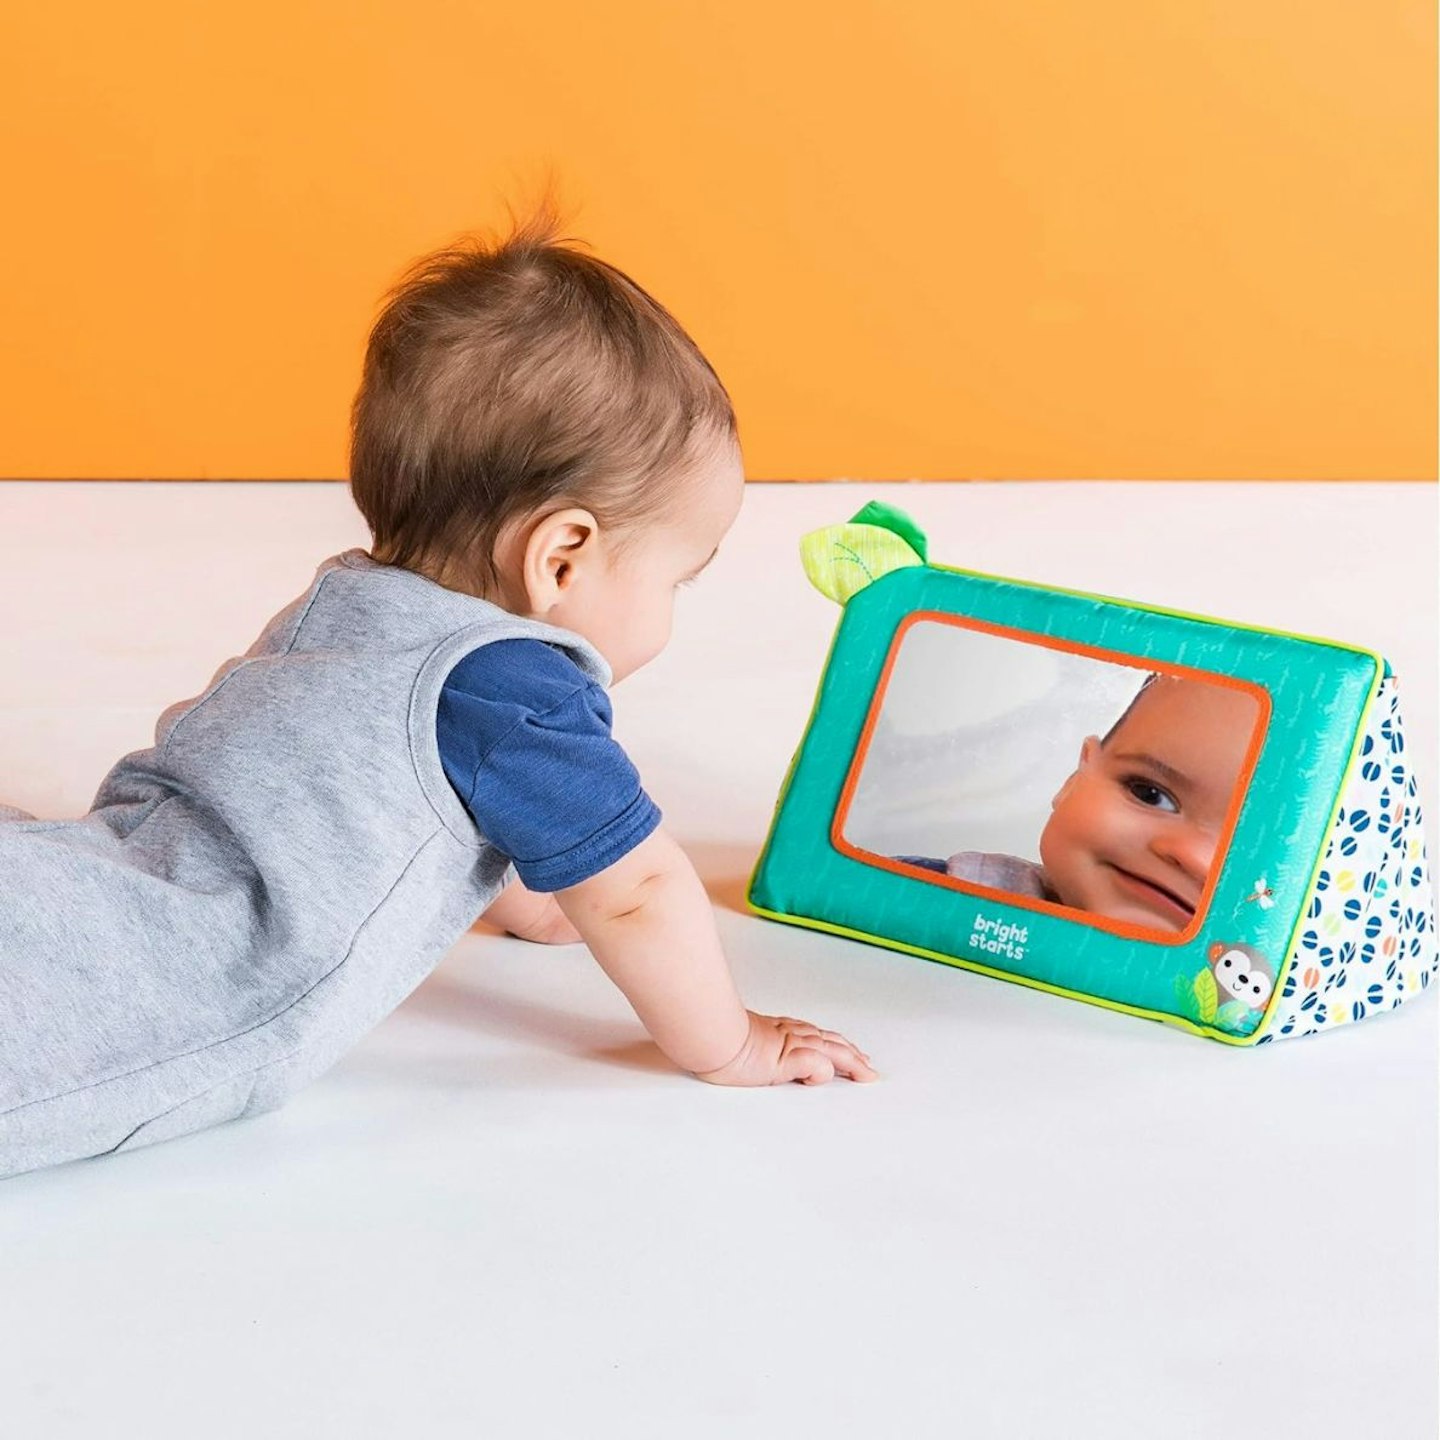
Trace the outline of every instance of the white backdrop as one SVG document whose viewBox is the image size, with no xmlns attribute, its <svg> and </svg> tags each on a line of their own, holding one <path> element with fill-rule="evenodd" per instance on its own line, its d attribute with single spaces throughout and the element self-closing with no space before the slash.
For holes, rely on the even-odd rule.
<svg viewBox="0 0 1440 1440">
<path fill-rule="evenodd" d="M 7 1438 L 471 1440 L 648 1440 L 823 1435 L 824 1440 L 1289 1440 L 1434 1440 L 1437 1430 L 1436 988 L 1396 1012 L 1316 1038 L 1239 1051 L 1132 1017 L 744 912 L 743 891 L 807 716 L 839 612 L 804 580 L 797 539 L 879 497 L 912 512 L 940 562 L 1375 647 L 1396 666 L 1433 857 L 1439 840 L 1436 487 L 1398 484 L 995 484 L 758 486 L 701 583 L 683 592 L 673 645 L 615 690 L 616 731 L 708 887 L 741 994 L 757 1009 L 809 1018 L 848 1035 L 875 1057 L 878 1084 L 721 1091 L 676 1073 L 647 1042 L 625 1000 L 585 952 L 474 933 L 353 1052 L 278 1112 L 129 1154 L 22 1176 L 0 1183 L 0 1371 Z M 48 816 L 80 813 L 115 758 L 150 741 L 163 706 L 194 693 L 309 581 L 318 559 L 367 537 L 340 485 L 91 483 L 0 484 L 0 798 Z"/>
</svg>

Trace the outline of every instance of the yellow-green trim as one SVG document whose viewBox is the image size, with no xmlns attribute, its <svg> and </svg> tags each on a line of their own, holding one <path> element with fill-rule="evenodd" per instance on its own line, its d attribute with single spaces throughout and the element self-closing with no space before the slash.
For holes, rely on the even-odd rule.
<svg viewBox="0 0 1440 1440">
<path fill-rule="evenodd" d="M 874 944 L 1059 996 L 1080 1001 L 1118 1012 L 1165 1023 L 1197 1035 L 1242 1048 L 1255 1044 L 1255 1036 L 1238 1036 L 1221 1030 L 1198 1026 L 1183 1017 L 1164 1012 L 1151 1011 L 1052 985 L 955 957 L 815 919 L 771 911 L 755 905 L 747 895 L 746 906 L 757 915 L 783 923 L 792 924 Z"/>
<path fill-rule="evenodd" d="M 1322 869 L 1326 845 L 1319 846 L 1307 887 L 1281 961 L 1272 995 L 1259 1024 L 1249 1035 L 1241 1036 L 1215 1028 L 1199 1026 L 1181 1016 L 1134 1007 L 1005 972 L 974 962 L 814 919 L 772 911 L 756 905 L 750 897 L 779 820 L 780 812 L 818 711 L 825 677 L 838 644 L 844 611 L 832 634 L 804 729 L 785 772 L 765 836 L 746 885 L 745 904 L 750 912 L 765 918 L 862 941 L 1114 1011 L 1156 1021 L 1239 1048 L 1254 1047 L 1268 1031 L 1278 1010 L 1285 978 Z M 1369 718 L 1385 678 L 1385 657 L 1368 647 L 1198 613 L 1145 604 L 1119 597 L 1061 587 L 926 561 L 924 568 L 1122 606 L 1127 609 L 1185 619 L 1263 635 L 1284 637 L 1366 656 L 1374 662 L 1375 674 L 1367 700 L 1358 720 L 1348 760 L 1327 821 L 1325 834 L 1332 832 L 1343 796 L 1351 779 Z"/>
<path fill-rule="evenodd" d="M 1376 668 L 1376 678 L 1358 720 L 1350 754 L 1339 784 L 1325 828 L 1325 837 L 1317 851 L 1310 878 L 1281 962 L 1285 973 L 1277 973 L 1274 990 L 1260 1022 L 1252 1034 L 1252 1043 L 1257 1043 L 1268 1031 L 1278 1010 L 1285 976 L 1289 971 L 1301 931 L 1317 889 L 1320 874 L 1342 801 L 1352 778 L 1370 717 L 1384 683 L 1384 663 L 1382 659 Z"/>
<path fill-rule="evenodd" d="M 1385 658 L 1369 648 L 1335 640 L 1201 614 L 1145 604 L 1123 598 L 1076 590 L 930 562 L 928 568 L 977 578 L 1001 581 L 1007 584 L 1114 604 L 1130 609 L 1219 625 L 1225 628 L 1299 640 L 1303 642 L 1337 648 L 1364 655 L 1376 662 L 1377 670 L 1383 673 Z"/>
<path fill-rule="evenodd" d="M 812 705 L 800 738 L 792 754 L 773 807 L 769 827 L 746 886 L 746 904 L 750 906 L 749 893 L 753 888 L 761 865 L 777 826 L 781 808 L 818 712 L 824 680 L 838 643 L 844 617 L 843 607 L 835 625 L 818 680 L 815 685 Z"/>
<path fill-rule="evenodd" d="M 1122 598 L 1060 587 L 930 562 L 930 568 L 977 578 L 1001 581 L 1008 584 L 1119 605 L 1125 608 L 1265 635 L 1284 637 L 1366 656 L 1376 667 L 1371 689 L 1358 720 L 1347 763 L 1333 801 L 1325 832 L 1327 838 L 1333 829 L 1343 796 L 1352 776 L 1369 718 L 1385 678 L 1386 662 L 1382 655 L 1367 647 L 1320 637 L 1138 602 Z M 1285 978 L 1317 885 L 1327 846 L 1324 842 L 1318 849 L 1308 884 L 1282 958 L 1273 993 L 1259 1024 L 1247 1038 L 1196 1027 L 1178 1018 L 1176 1022 L 1200 1034 L 1242 1044 L 1254 1045 L 1267 1033 L 1278 1010 Z M 1110 1008 L 1127 1009 L 1097 1000 Z M 1136 1010 L 1129 1013 L 1149 1014 Z"/>
</svg>

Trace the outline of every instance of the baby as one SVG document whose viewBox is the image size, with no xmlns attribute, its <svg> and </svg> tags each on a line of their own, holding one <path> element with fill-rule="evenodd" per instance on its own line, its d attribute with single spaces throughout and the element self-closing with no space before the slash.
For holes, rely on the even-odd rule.
<svg viewBox="0 0 1440 1440">
<path fill-rule="evenodd" d="M 422 260 L 392 293 L 371 335 L 352 416 L 351 488 L 374 542 L 322 561 L 308 589 L 271 619 L 245 655 L 225 661 L 203 693 L 162 713 L 153 746 L 114 765 L 85 817 L 55 822 L 0 810 L 0 1175 L 154 1142 L 274 1107 L 328 1067 L 412 991 L 479 916 L 526 938 L 584 942 L 675 1066 L 721 1086 L 875 1079 L 866 1057 L 840 1035 L 803 1021 L 748 1012 L 729 973 L 706 892 L 614 738 L 607 690 L 667 645 L 676 591 L 703 572 L 738 514 L 744 484 L 733 413 L 723 384 L 673 317 L 625 274 L 562 243 L 545 214 L 499 243 L 459 247 Z"/>
<path fill-rule="evenodd" d="M 1089 735 L 1081 746 L 1078 766 L 1057 792 L 1039 842 L 1040 865 L 1014 856 L 965 851 L 942 861 L 902 856 L 903 861 L 1003 891 L 1034 897 L 1144 927 L 1180 931 L 1191 922 L 1205 885 L 1254 727 L 1257 706 L 1252 696 L 1228 687 L 1152 673 L 1102 740 Z"/>
</svg>

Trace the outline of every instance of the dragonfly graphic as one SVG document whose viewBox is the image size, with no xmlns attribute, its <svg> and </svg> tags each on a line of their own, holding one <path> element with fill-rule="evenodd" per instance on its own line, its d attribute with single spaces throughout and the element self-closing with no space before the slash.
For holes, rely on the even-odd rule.
<svg viewBox="0 0 1440 1440">
<path fill-rule="evenodd" d="M 1258 902 L 1262 909 L 1268 909 L 1274 906 L 1273 890 L 1269 887 L 1267 877 L 1262 875 L 1257 881 L 1251 894 L 1246 897 L 1247 902 Z"/>
</svg>

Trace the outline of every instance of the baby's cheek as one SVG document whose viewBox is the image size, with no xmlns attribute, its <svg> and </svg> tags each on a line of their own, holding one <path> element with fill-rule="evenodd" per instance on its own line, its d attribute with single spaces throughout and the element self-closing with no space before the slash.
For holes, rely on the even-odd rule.
<svg viewBox="0 0 1440 1440">
<path fill-rule="evenodd" d="M 1084 908 L 1095 908 L 1109 894 L 1102 869 L 1134 843 L 1133 820 L 1109 805 L 1105 796 L 1090 788 L 1074 793 L 1055 809 L 1041 837 L 1041 861 L 1052 883 L 1065 902 Z"/>
<path fill-rule="evenodd" d="M 1093 806 L 1087 821 L 1087 833 L 1094 847 L 1111 858 L 1110 852 L 1117 851 L 1127 853 L 1147 845 L 1156 828 L 1157 812 L 1146 810 L 1127 799 L 1108 793 Z"/>
<path fill-rule="evenodd" d="M 1072 821 L 1073 815 L 1055 811 L 1040 835 L 1039 850 L 1042 865 L 1056 885 L 1063 890 L 1076 884 L 1087 856 Z"/>
<path fill-rule="evenodd" d="M 1103 836 L 1108 827 L 1105 820 L 1103 799 L 1095 794 L 1093 788 L 1082 785 L 1077 787 L 1053 809 L 1041 838 L 1042 847 L 1049 846 L 1057 865 L 1069 865 L 1093 858 L 1094 842 Z"/>
<path fill-rule="evenodd" d="M 653 654 L 658 655 L 668 644 L 673 634 L 674 618 L 674 603 L 672 598 L 671 603 L 663 607 L 652 630 Z"/>
</svg>

